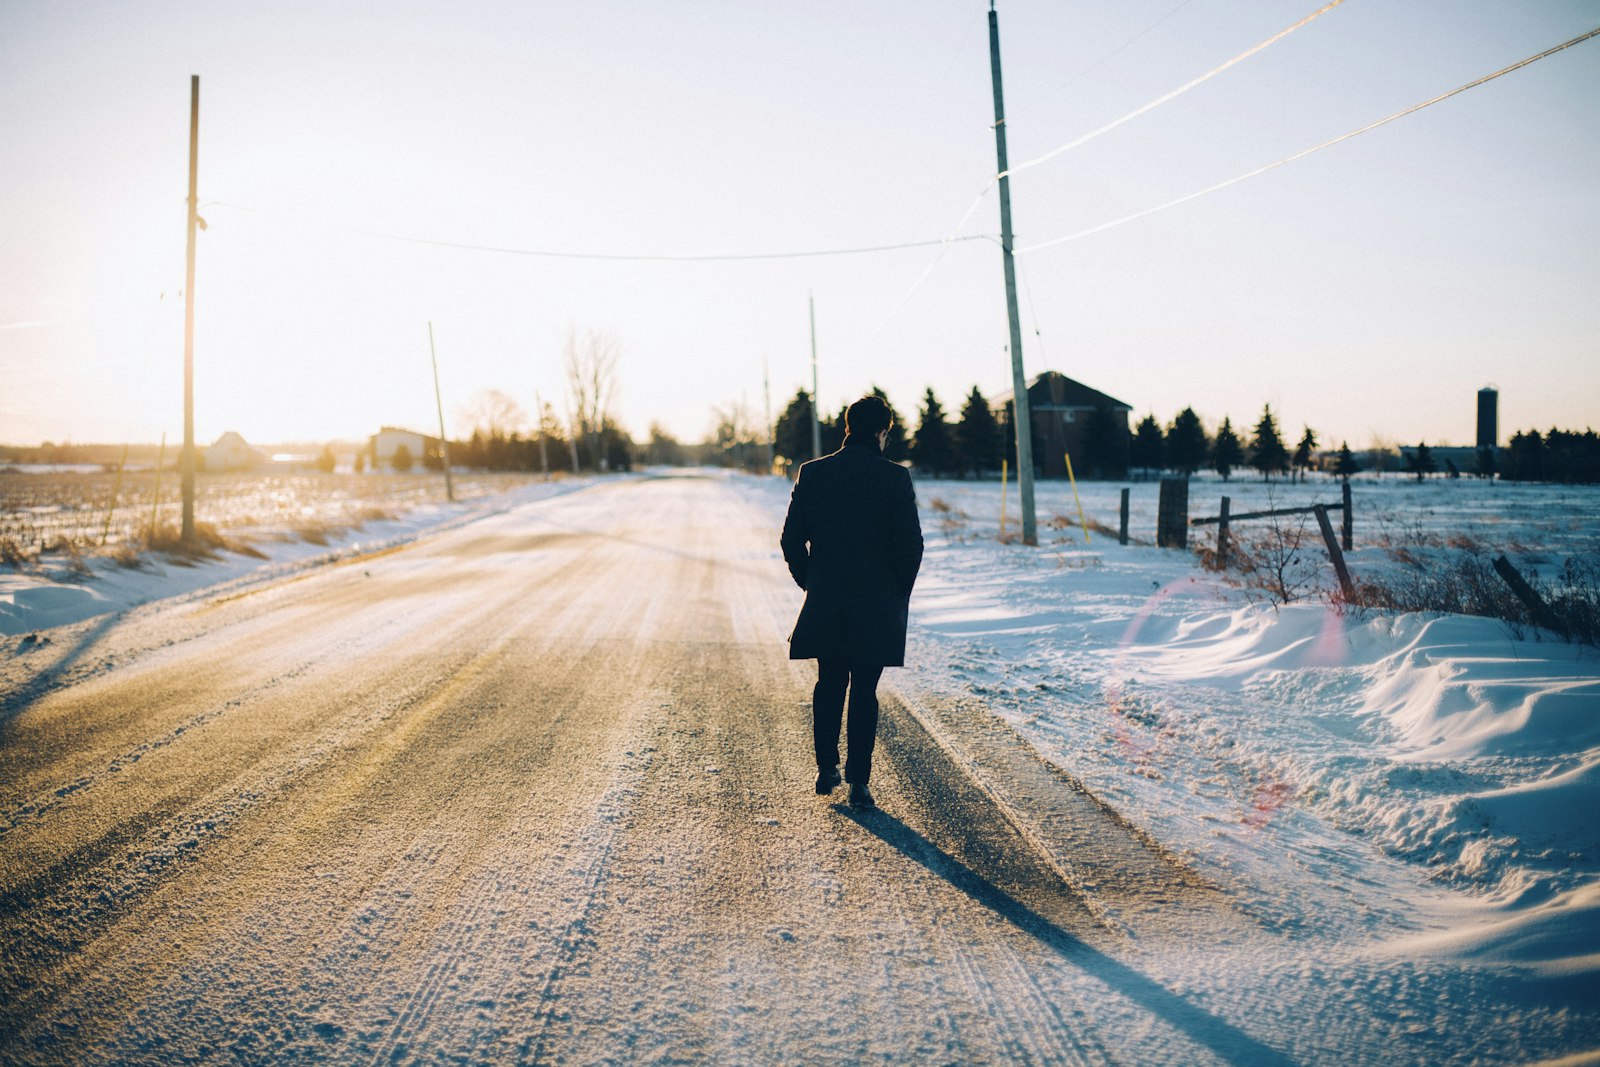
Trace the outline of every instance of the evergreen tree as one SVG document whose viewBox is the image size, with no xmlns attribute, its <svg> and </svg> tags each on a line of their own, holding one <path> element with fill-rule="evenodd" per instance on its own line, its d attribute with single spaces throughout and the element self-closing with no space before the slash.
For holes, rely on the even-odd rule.
<svg viewBox="0 0 1600 1067">
<path fill-rule="evenodd" d="M 910 458 L 910 449 L 902 417 L 889 400 L 887 394 L 879 387 L 874 384 L 869 394 L 882 398 L 889 407 L 893 421 L 882 452 L 884 458 L 898 463 Z"/>
<path fill-rule="evenodd" d="M 629 435 L 608 416 L 603 419 L 599 434 L 599 446 L 605 469 L 611 471 L 628 471 L 632 469 L 634 445 Z"/>
<path fill-rule="evenodd" d="M 1087 471 L 1081 472 L 1092 478 L 1119 478 L 1126 474 L 1129 443 L 1125 418 L 1118 416 L 1109 406 L 1099 405 L 1091 412 L 1084 433 L 1084 458 Z"/>
<path fill-rule="evenodd" d="M 391 467 L 398 472 L 410 472 L 416 459 L 407 445 L 400 443 L 395 449 L 391 457 Z"/>
<path fill-rule="evenodd" d="M 1281 440 L 1275 419 L 1268 404 L 1254 429 L 1250 464 L 1262 473 L 1264 480 L 1269 480 L 1273 473 L 1286 473 L 1289 468 L 1289 455 Z"/>
<path fill-rule="evenodd" d="M 1544 477 L 1544 439 L 1538 430 L 1514 433 L 1510 441 L 1504 457 L 1505 464 L 1501 474 L 1502 479 L 1516 481 L 1542 481 Z"/>
<path fill-rule="evenodd" d="M 1293 458 L 1294 468 L 1303 476 L 1305 471 L 1309 470 L 1313 463 L 1313 455 L 1318 443 L 1316 435 L 1310 427 L 1306 426 L 1302 437 L 1296 448 Z"/>
<path fill-rule="evenodd" d="M 920 422 L 910 449 L 912 459 L 919 473 L 937 477 L 951 474 L 956 466 L 956 454 L 952 438 L 952 431 L 941 405 L 932 389 L 927 388 L 920 412 Z"/>
<path fill-rule="evenodd" d="M 337 461 L 330 445 L 325 445 L 318 457 L 316 464 L 317 469 L 325 473 L 331 473 L 336 469 Z"/>
<path fill-rule="evenodd" d="M 1186 407 L 1174 419 L 1166 434 L 1166 461 L 1173 468 L 1186 476 L 1191 475 L 1205 466 L 1209 449 L 1207 438 L 1199 418 L 1191 407 Z"/>
<path fill-rule="evenodd" d="M 811 423 L 812 401 L 809 393 L 802 389 L 797 392 L 776 421 L 774 452 L 796 466 L 813 458 L 812 449 Z"/>
<path fill-rule="evenodd" d="M 457 442 L 454 456 L 457 466 L 468 468 L 486 468 L 487 447 L 481 431 L 475 427 L 470 438 L 464 442 Z"/>
<path fill-rule="evenodd" d="M 649 442 L 646 448 L 646 462 L 655 465 L 684 466 L 687 460 L 685 447 L 668 430 L 659 423 L 652 423 L 649 432 Z"/>
<path fill-rule="evenodd" d="M 1003 460 L 1012 478 L 1016 478 L 1018 467 L 1016 429 L 1013 400 L 1004 402 L 1000 418 L 1000 428 L 1004 445 Z"/>
<path fill-rule="evenodd" d="M 539 418 L 537 446 L 534 451 L 537 468 L 542 471 L 547 463 L 550 472 L 571 470 L 573 451 L 551 404 L 545 402 Z"/>
<path fill-rule="evenodd" d="M 441 473 L 444 469 L 443 453 L 439 444 L 425 441 L 422 458 L 423 467 L 427 470 Z"/>
<path fill-rule="evenodd" d="M 1333 472 L 1339 476 L 1347 482 L 1351 475 L 1359 471 L 1359 466 L 1347 443 L 1342 441 Z"/>
<path fill-rule="evenodd" d="M 1417 449 L 1406 456 L 1406 468 L 1408 472 L 1415 474 L 1418 482 L 1422 482 L 1427 474 L 1434 473 L 1437 469 L 1437 465 L 1431 451 L 1425 443 L 1419 443 Z"/>
<path fill-rule="evenodd" d="M 1565 484 L 1594 484 L 1600 481 L 1600 435 L 1590 428 L 1583 432 L 1565 431 L 1552 427 L 1545 437 L 1545 475 L 1547 480 Z"/>
<path fill-rule="evenodd" d="M 1226 417 L 1216 437 L 1212 452 L 1213 469 L 1226 481 L 1230 478 L 1232 470 L 1241 464 L 1244 458 L 1242 445 L 1231 426 L 1231 419 Z"/>
<path fill-rule="evenodd" d="M 841 448 L 846 434 L 846 426 L 848 405 L 842 405 L 836 417 L 831 420 L 824 420 L 821 425 L 821 437 L 824 455 L 832 454 Z"/>
<path fill-rule="evenodd" d="M 1152 414 L 1147 414 L 1137 425 L 1131 445 L 1130 458 L 1132 466 L 1148 471 L 1160 471 L 1166 467 L 1166 445 L 1161 427 Z"/>
<path fill-rule="evenodd" d="M 1000 428 L 989 405 L 975 385 L 963 405 L 960 420 L 956 428 L 955 437 L 965 469 L 981 475 L 998 470 L 1003 448 Z"/>
</svg>

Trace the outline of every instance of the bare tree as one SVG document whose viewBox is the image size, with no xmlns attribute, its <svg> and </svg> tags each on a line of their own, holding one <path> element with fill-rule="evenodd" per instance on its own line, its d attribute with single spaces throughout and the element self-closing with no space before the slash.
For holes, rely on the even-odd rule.
<svg viewBox="0 0 1600 1067">
<path fill-rule="evenodd" d="M 763 439 L 762 430 L 743 397 L 725 407 L 714 407 L 712 412 L 715 425 L 713 437 L 721 465 L 745 469 L 750 467 L 761 450 Z"/>
<path fill-rule="evenodd" d="M 466 421 L 486 439 L 507 438 L 528 422 L 526 411 L 511 397 L 498 389 L 489 389 L 478 393 L 471 404 L 462 410 Z"/>
<path fill-rule="evenodd" d="M 1399 452 L 1392 438 L 1374 431 L 1371 436 L 1369 447 L 1369 453 L 1371 457 L 1371 470 L 1380 475 L 1391 468 Z"/>
<path fill-rule="evenodd" d="M 608 421 L 613 421 L 611 409 L 617 389 L 616 372 L 623 350 L 621 342 L 606 330 L 589 329 L 580 334 L 576 326 L 570 326 L 564 356 L 574 443 L 581 438 L 591 459 L 598 469 L 601 459 L 601 434 Z"/>
</svg>

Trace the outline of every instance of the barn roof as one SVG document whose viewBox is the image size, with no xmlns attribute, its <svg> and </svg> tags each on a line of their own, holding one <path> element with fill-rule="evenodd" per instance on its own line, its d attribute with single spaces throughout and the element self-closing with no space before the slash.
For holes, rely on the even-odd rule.
<svg viewBox="0 0 1600 1067">
<path fill-rule="evenodd" d="M 1055 371 L 1044 371 L 1035 377 L 1029 385 L 1030 410 L 1091 410 L 1102 407 L 1132 411 L 1131 405 Z M 994 396 L 992 403 L 1001 406 L 1012 398 L 1012 390 Z"/>
</svg>

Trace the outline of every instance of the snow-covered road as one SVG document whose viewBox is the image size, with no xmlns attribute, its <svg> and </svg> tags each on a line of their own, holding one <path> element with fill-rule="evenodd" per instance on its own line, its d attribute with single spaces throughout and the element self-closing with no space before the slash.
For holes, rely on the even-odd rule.
<svg viewBox="0 0 1600 1067">
<path fill-rule="evenodd" d="M 604 483 L 274 583 L 150 606 L 60 629 L 0 688 L 0 1063 L 536 1063 L 647 1062 L 1430 1063 L 1505 1058 L 1487 1027 L 1526 1006 L 1461 970 L 1321 953 L 1245 918 L 1250 910 L 1200 878 L 969 700 L 887 697 L 875 788 L 882 811 L 861 815 L 811 794 L 807 664 L 790 664 L 783 639 L 799 598 L 777 558 L 772 513 L 719 477 L 669 477 Z M 1553 1004 L 1555 1047 L 1585 1022 Z"/>
</svg>

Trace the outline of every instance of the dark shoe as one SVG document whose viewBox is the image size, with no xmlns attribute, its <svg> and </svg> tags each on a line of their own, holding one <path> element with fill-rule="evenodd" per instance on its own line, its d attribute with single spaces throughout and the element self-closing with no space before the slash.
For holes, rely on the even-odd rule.
<svg viewBox="0 0 1600 1067">
<path fill-rule="evenodd" d="M 866 809 L 876 808 L 875 801 L 866 783 L 851 783 L 848 802 L 852 807 Z"/>
<path fill-rule="evenodd" d="M 824 796 L 830 795 L 833 789 L 841 783 L 840 771 L 836 767 L 820 770 L 815 785 L 816 794 Z"/>
</svg>

